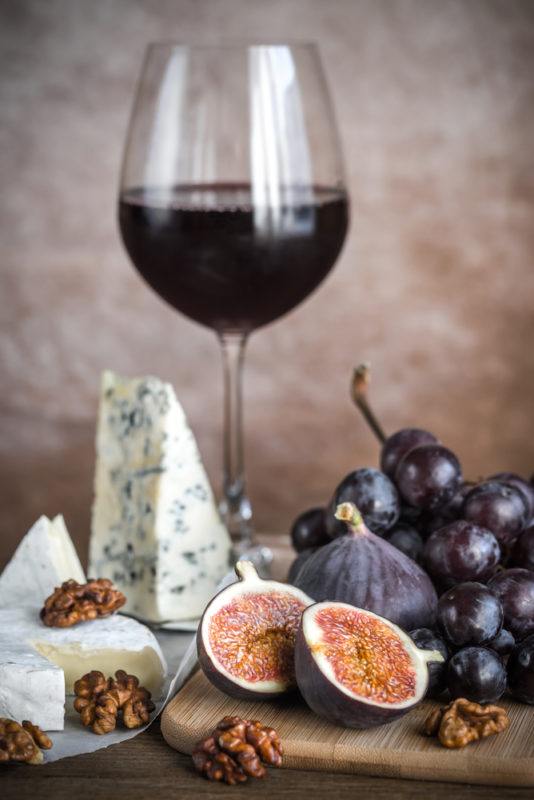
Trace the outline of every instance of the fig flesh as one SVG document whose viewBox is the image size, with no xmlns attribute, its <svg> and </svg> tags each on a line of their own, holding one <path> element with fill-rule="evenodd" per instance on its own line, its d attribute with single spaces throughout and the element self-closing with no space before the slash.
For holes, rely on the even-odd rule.
<svg viewBox="0 0 534 800">
<path fill-rule="evenodd" d="M 444 661 L 440 651 L 420 650 L 408 635 L 390 621 L 371 612 L 343 603 L 322 602 L 311 606 L 304 611 L 297 635 L 295 651 L 295 671 L 299 689 L 309 707 L 316 713 L 333 723 L 354 728 L 367 728 L 393 721 L 408 712 L 426 695 L 429 679 L 428 663 Z"/>
<path fill-rule="evenodd" d="M 307 558 L 295 579 L 295 585 L 316 601 L 339 601 L 372 611 L 388 619 L 406 630 L 433 626 L 436 617 L 437 597 L 435 589 L 428 575 L 414 561 L 388 542 L 368 530 L 358 509 L 351 503 L 342 503 L 337 508 L 335 516 L 348 524 L 349 529 L 346 535 L 335 539 Z"/>
<path fill-rule="evenodd" d="M 250 561 L 239 561 L 235 568 L 239 580 L 219 592 L 206 607 L 197 632 L 197 648 L 200 665 L 209 681 L 223 692 L 240 699 L 272 699 L 295 688 L 294 661 L 294 643 L 302 612 L 313 601 L 294 586 L 261 579 Z"/>
</svg>

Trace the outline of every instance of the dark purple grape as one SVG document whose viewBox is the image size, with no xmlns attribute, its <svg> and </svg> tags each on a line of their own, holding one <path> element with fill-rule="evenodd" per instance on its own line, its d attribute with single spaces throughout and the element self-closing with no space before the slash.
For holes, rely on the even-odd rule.
<svg viewBox="0 0 534 800">
<path fill-rule="evenodd" d="M 437 621 L 438 626 L 448 642 L 458 647 L 487 644 L 499 634 L 503 623 L 503 610 L 500 602 L 487 587 L 480 583 L 474 582 L 466 582 L 458 585 L 450 589 L 440 597 L 438 602 Z"/>
<path fill-rule="evenodd" d="M 406 505 L 401 505 L 399 520 L 399 522 L 405 523 L 409 525 L 414 527 L 418 527 L 418 522 L 421 517 L 422 513 L 421 509 L 417 509 L 413 507 Z"/>
<path fill-rule="evenodd" d="M 400 511 L 400 504 L 397 490 L 389 478 L 379 470 L 371 468 L 362 468 L 348 474 L 338 486 L 326 512 L 326 528 L 330 537 L 334 538 L 347 532 L 347 526 L 334 517 L 336 506 L 343 502 L 352 502 L 358 507 L 368 528 L 377 535 L 382 535 L 397 522 Z"/>
<path fill-rule="evenodd" d="M 299 515 L 295 520 L 292 526 L 290 534 L 291 539 L 294 549 L 299 552 L 312 547 L 318 547 L 330 541 L 325 528 L 325 509 L 317 507 L 308 510 Z"/>
<path fill-rule="evenodd" d="M 444 662 L 432 662 L 428 663 L 429 679 L 429 683 L 426 696 L 432 697 L 436 697 L 444 691 L 446 687 L 447 664 L 450 654 L 447 645 L 438 635 L 428 628 L 419 628 L 408 633 L 416 645 L 421 649 L 436 650 L 440 652 L 444 658 Z"/>
<path fill-rule="evenodd" d="M 509 655 L 515 645 L 515 639 L 511 632 L 504 628 L 502 628 L 499 634 L 486 645 L 501 656 Z"/>
<path fill-rule="evenodd" d="M 494 535 L 488 530 L 462 520 L 457 520 L 432 533 L 425 544 L 423 558 L 425 568 L 441 588 L 448 588 L 465 581 L 480 581 L 484 582 L 490 578 L 499 562 L 501 554 L 500 547 Z"/>
<path fill-rule="evenodd" d="M 534 573 L 522 568 L 511 568 L 498 573 L 489 581 L 488 588 L 500 599 L 504 613 L 504 625 L 514 636 L 518 642 L 534 632 Z"/>
<path fill-rule="evenodd" d="M 513 547 L 509 563 L 512 566 L 524 568 L 534 572 L 534 525 L 532 525 L 520 534 Z"/>
<path fill-rule="evenodd" d="M 410 558 L 419 563 L 421 562 L 424 544 L 421 536 L 415 528 L 404 523 L 397 523 L 393 528 L 384 535 L 384 538 Z"/>
<path fill-rule="evenodd" d="M 514 698 L 528 704 L 534 704 L 534 635 L 530 635 L 514 648 L 508 660 L 507 666 L 508 678 L 508 687 L 510 692 Z"/>
<path fill-rule="evenodd" d="M 452 451 L 439 444 L 427 444 L 413 448 L 400 460 L 395 473 L 395 482 L 402 497 L 409 505 L 428 510 L 435 510 L 445 505 L 450 501 L 460 485 L 462 477 L 461 468 L 458 460 Z"/>
<path fill-rule="evenodd" d="M 527 503 L 529 521 L 534 515 L 534 486 L 517 474 L 508 472 L 502 472 L 491 476 L 487 479 L 490 481 L 494 481 L 503 482 L 516 488 L 520 491 Z"/>
<path fill-rule="evenodd" d="M 473 482 L 463 482 L 459 487 L 447 505 L 442 509 L 440 509 L 441 513 L 447 515 L 451 520 L 460 518 L 462 512 L 464 500 L 467 495 L 475 485 Z"/>
<path fill-rule="evenodd" d="M 290 566 L 287 578 L 287 582 L 293 584 L 297 577 L 300 570 L 309 557 L 315 553 L 318 548 L 314 547 L 309 548 L 301 551 L 293 561 Z"/>
<path fill-rule="evenodd" d="M 381 470 L 393 480 L 396 469 L 399 462 L 407 452 L 417 446 L 425 444 L 438 443 L 437 439 L 431 432 L 416 428 L 406 428 L 398 431 L 387 438 L 382 447 L 380 462 Z"/>
<path fill-rule="evenodd" d="M 444 527 L 454 521 L 452 517 L 444 513 L 443 509 L 439 509 L 438 511 L 427 511 L 423 512 L 417 522 L 417 528 L 421 535 L 425 541 L 436 531 Z"/>
<path fill-rule="evenodd" d="M 506 671 L 502 659 L 493 651 L 483 647 L 467 647 L 460 650 L 449 660 L 447 672 L 447 686 L 453 699 L 462 697 L 477 703 L 493 703 L 501 697 L 506 689 Z"/>
<path fill-rule="evenodd" d="M 501 545 L 506 546 L 512 545 L 526 525 L 528 517 L 527 503 L 520 491 L 515 487 L 496 481 L 489 481 L 478 484 L 470 491 L 465 499 L 462 511 L 462 518 L 492 531 Z"/>
</svg>

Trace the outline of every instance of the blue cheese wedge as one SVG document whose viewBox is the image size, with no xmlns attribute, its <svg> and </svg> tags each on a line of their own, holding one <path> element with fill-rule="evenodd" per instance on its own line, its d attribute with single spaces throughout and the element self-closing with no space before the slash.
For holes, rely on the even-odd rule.
<svg viewBox="0 0 534 800">
<path fill-rule="evenodd" d="M 86 582 L 85 575 L 67 530 L 62 516 L 58 515 L 52 521 L 45 516 L 41 516 L 21 541 L 12 558 L 0 576 L 0 608 L 7 606 L 16 607 L 31 605 L 43 605 L 45 599 L 64 581 L 73 579 L 82 584 Z"/>
<path fill-rule="evenodd" d="M 220 518 L 193 434 L 171 385 L 153 377 L 128 380 L 108 371 L 103 374 L 97 437 L 97 459 L 90 553 L 90 575 L 111 579 L 127 598 L 125 612 L 153 623 L 179 622 L 198 618 L 228 569 L 231 559 L 231 545 L 228 533 Z"/>
<path fill-rule="evenodd" d="M 66 694 L 72 693 L 74 682 L 90 670 L 100 670 L 106 675 L 113 675 L 116 670 L 123 669 L 139 678 L 141 684 L 150 690 L 156 699 L 161 691 L 166 671 L 166 664 L 157 640 L 149 629 L 133 619 L 118 615 L 83 623 L 66 629 L 45 627 L 39 620 L 39 607 L 0 609 L 0 716 L 22 721 L 27 718 L 45 730 L 62 730 L 64 726 L 64 710 Z"/>
</svg>

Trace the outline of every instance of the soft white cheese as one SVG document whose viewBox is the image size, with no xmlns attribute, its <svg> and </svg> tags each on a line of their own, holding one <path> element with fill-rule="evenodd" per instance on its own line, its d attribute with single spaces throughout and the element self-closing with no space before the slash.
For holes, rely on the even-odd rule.
<svg viewBox="0 0 534 800">
<path fill-rule="evenodd" d="M 67 530 L 62 516 L 58 515 L 51 521 L 45 516 L 41 516 L 19 544 L 12 558 L 0 576 L 0 607 L 12 607 L 32 605 L 43 605 L 45 599 L 63 582 L 71 578 L 80 583 L 86 583 L 85 575 Z"/>
<path fill-rule="evenodd" d="M 139 678 L 141 684 L 149 689 L 156 697 L 161 689 L 166 670 L 166 664 L 157 640 L 149 629 L 132 619 L 118 615 L 83 623 L 66 629 L 45 627 L 39 620 L 39 607 L 13 609 L 0 609 L 0 717 L 8 717 L 20 721 L 27 718 L 45 730 L 63 730 L 65 692 L 72 693 L 74 682 L 88 671 L 99 670 L 106 675 L 113 675 L 116 670 L 123 669 Z"/>
<path fill-rule="evenodd" d="M 127 603 L 124 610 L 135 616 L 156 623 L 194 619 L 200 616 L 219 582 L 228 569 L 231 553 L 230 539 L 219 515 L 194 437 L 171 386 L 153 377 L 128 380 L 106 371 L 103 376 L 97 438 L 97 460 L 90 554 L 90 575 L 109 578 L 126 595 Z"/>
</svg>

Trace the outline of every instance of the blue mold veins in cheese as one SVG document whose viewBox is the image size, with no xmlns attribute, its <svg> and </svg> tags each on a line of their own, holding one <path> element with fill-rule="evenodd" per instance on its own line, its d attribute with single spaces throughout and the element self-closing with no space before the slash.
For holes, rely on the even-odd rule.
<svg viewBox="0 0 534 800">
<path fill-rule="evenodd" d="M 177 622 L 198 618 L 228 569 L 231 559 L 231 544 L 227 531 L 220 518 L 195 440 L 171 386 L 153 377 L 127 380 L 108 371 L 103 374 L 97 438 L 97 460 L 90 554 L 90 575 L 109 578 L 128 597 L 124 612 L 154 623 Z"/>
</svg>

